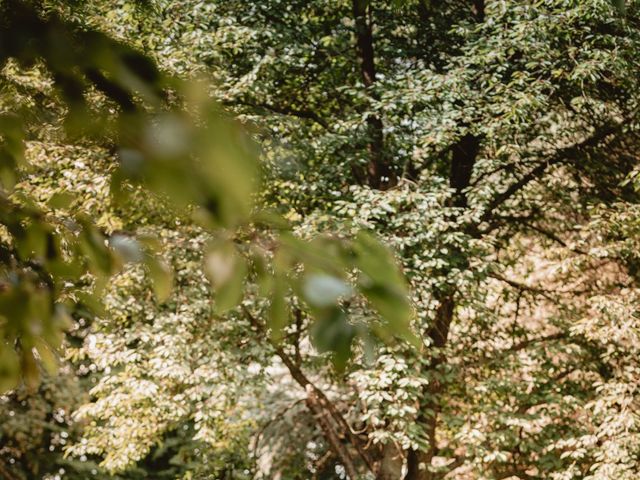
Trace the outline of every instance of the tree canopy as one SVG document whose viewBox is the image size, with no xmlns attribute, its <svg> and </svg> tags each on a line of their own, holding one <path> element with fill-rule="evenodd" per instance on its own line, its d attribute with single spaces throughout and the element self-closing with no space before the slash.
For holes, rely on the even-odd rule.
<svg viewBox="0 0 640 480">
<path fill-rule="evenodd" d="M 0 476 L 9 479 L 305 479 L 452 480 L 481 479 L 626 480 L 640 474 L 639 334 L 640 266 L 639 97 L 640 3 L 603 0 L 404 0 L 311 0 L 92 2 L 2 0 L 0 7 L 0 379 Z"/>
</svg>

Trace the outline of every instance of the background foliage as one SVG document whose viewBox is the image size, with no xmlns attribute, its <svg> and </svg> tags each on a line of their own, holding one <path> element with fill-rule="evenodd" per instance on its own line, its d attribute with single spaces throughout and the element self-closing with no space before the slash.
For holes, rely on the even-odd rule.
<svg viewBox="0 0 640 480">
<path fill-rule="evenodd" d="M 563 479 L 636 479 L 640 446 L 638 391 L 638 156 L 638 2 L 550 0 L 536 1 L 236 1 L 29 3 L 4 0 L 0 28 L 3 200 L 0 379 L 3 387 L 0 438 L 0 475 L 10 478 L 192 478 Z"/>
</svg>

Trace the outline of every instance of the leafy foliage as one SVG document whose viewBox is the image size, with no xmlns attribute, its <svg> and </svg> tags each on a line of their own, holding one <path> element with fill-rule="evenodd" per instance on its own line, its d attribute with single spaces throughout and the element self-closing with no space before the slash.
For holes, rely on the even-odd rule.
<svg viewBox="0 0 640 480">
<path fill-rule="evenodd" d="M 79 464 L 124 477 L 204 478 L 551 479 L 632 479 L 640 469 L 637 391 L 638 210 L 638 3 L 589 0 L 435 2 L 233 0 L 169 2 L 157 0 L 146 10 L 123 1 L 115 8 L 102 4 L 21 6 L 38 30 L 25 30 L 34 38 L 55 27 L 70 39 L 66 63 L 51 62 L 52 42 L 4 53 L 2 108 L 23 122 L 2 124 L 8 158 L 2 177 L 13 209 L 3 220 L 11 256 L 6 268 L 33 279 L 15 284 L 31 297 L 44 290 L 48 304 L 68 302 L 76 326 L 85 320 L 86 336 L 80 343 L 67 336 L 65 368 L 85 373 L 93 386 L 56 387 L 90 389 L 65 425 L 74 441 L 65 452 Z M 30 301 L 24 317 L 5 313 L 6 387 L 16 384 L 15 340 L 38 343 L 41 333 L 6 333 L 7 326 L 42 318 Z M 82 269 L 70 280 L 62 281 L 46 257 L 41 233 L 28 233 L 30 223 L 58 238 L 60 257 Z M 84 311 L 87 291 L 105 303 L 95 317 Z M 16 33 L 16 9 L 3 16 L 3 31 Z M 40 451 L 42 443 L 34 439 L 20 445 L 19 452 Z M 46 341 L 54 347 L 62 341 L 56 323 Z M 5 406 L 26 394 L 21 389 L 4 398 Z M 211 83 L 176 80 L 209 74 Z M 41 269 L 54 281 L 53 289 L 37 277 Z M 66 92 L 64 74 L 80 83 Z M 1 438 L 13 438 L 14 425 Z"/>
</svg>

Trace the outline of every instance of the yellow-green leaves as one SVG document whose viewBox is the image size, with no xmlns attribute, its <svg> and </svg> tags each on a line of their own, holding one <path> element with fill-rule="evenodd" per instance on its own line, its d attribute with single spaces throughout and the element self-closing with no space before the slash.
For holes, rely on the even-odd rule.
<svg viewBox="0 0 640 480">
<path fill-rule="evenodd" d="M 410 326 L 413 311 L 409 301 L 407 286 L 391 252 L 371 235 L 362 231 L 353 239 L 342 239 L 323 236 L 310 240 L 303 240 L 285 232 L 274 241 L 278 248 L 271 258 L 258 250 L 252 258 L 252 264 L 256 279 L 269 303 L 267 322 L 273 340 L 281 341 L 292 317 L 290 310 L 295 309 L 298 315 L 302 307 L 312 318 L 311 338 L 316 348 L 322 352 L 331 352 L 334 365 L 340 370 L 344 369 L 352 353 L 351 346 L 357 336 L 370 341 L 373 335 L 388 341 L 396 337 L 418 344 Z M 214 263 L 226 278 L 232 273 L 233 254 L 218 251 L 213 258 Z M 350 303 L 361 304 L 365 299 L 372 308 L 369 318 L 350 318 Z"/>
<path fill-rule="evenodd" d="M 61 345 L 63 329 L 68 328 L 68 315 L 63 305 L 53 305 L 51 292 L 32 278 L 25 278 L 3 283 L 0 293 L 0 393 L 14 387 L 22 380 L 31 388 L 36 388 L 40 377 L 38 361 L 41 361 L 45 369 L 51 373 L 56 373 L 58 363 L 55 351 Z"/>
<path fill-rule="evenodd" d="M 214 103 L 200 95 L 190 95 L 190 90 L 198 86 L 180 82 L 181 92 L 190 100 L 182 110 L 165 111 L 139 118 L 124 116 L 120 119 L 122 144 L 119 152 L 120 168 L 113 177 L 113 191 L 120 200 L 125 200 L 126 187 L 122 182 L 135 182 L 166 198 L 178 209 L 193 208 L 197 220 L 206 228 L 233 228 L 247 222 L 251 213 L 253 198 L 258 185 L 258 176 L 257 152 L 251 140 L 233 120 L 225 117 Z"/>
<path fill-rule="evenodd" d="M 386 323 L 381 330 L 383 334 L 389 332 L 405 339 L 418 346 L 419 341 L 411 329 L 411 320 L 413 316 L 413 309 L 409 301 L 407 285 L 392 256 L 390 251 L 371 235 L 365 232 L 359 232 L 353 244 L 353 262 L 360 272 L 358 283 L 359 289 L 384 320 Z"/>
<path fill-rule="evenodd" d="M 214 293 L 214 308 L 219 313 L 224 312 L 234 307 L 241 301 L 243 293 L 245 278 L 247 274 L 247 267 L 245 259 L 237 252 L 231 243 L 224 242 L 220 244 L 212 246 L 207 253 L 205 257 L 205 271 L 211 283 Z"/>
<path fill-rule="evenodd" d="M 162 260 L 154 256 L 149 255 L 145 259 L 145 263 L 148 269 L 151 279 L 153 288 L 156 298 L 159 303 L 165 302 L 169 297 L 171 293 L 173 284 L 173 275 L 169 266 Z"/>
<path fill-rule="evenodd" d="M 268 324 L 273 340 L 282 340 L 287 333 L 291 308 L 307 310 L 314 323 L 312 336 L 318 349 L 333 352 L 335 364 L 342 369 L 350 355 L 352 342 L 361 325 L 385 339 L 395 336 L 407 338 L 411 312 L 406 287 L 390 253 L 369 235 L 361 234 L 355 240 L 321 237 L 304 241 L 291 233 L 286 222 L 271 214 L 252 216 L 260 188 L 260 169 L 256 144 L 240 123 L 228 116 L 210 96 L 210 86 L 183 81 L 161 72 L 151 58 L 102 33 L 81 27 L 55 14 L 45 15 L 26 1 L 8 0 L 0 32 L 0 67 L 14 61 L 17 69 L 37 63 L 51 83 L 46 91 L 39 93 L 58 108 L 56 125 L 61 141 L 73 139 L 79 143 L 107 145 L 114 158 L 110 188 L 114 202 L 122 208 L 142 189 L 172 211 L 198 223 L 208 234 L 227 239 L 208 248 L 203 265 L 214 293 L 214 309 L 218 314 L 231 310 L 243 300 L 247 284 L 255 279 L 267 309 Z M 119 227 L 70 209 L 79 202 L 66 192 L 59 192 L 37 208 L 25 197 L 20 207 L 0 213 L 0 223 L 8 229 L 10 239 L 0 281 L 11 279 L 23 300 L 28 315 L 15 308 L 0 312 L 6 325 L 18 325 L 13 332 L 3 330 L 0 339 L 20 353 L 27 378 L 33 384 L 39 359 L 47 369 L 55 370 L 54 355 L 61 330 L 54 321 L 54 305 L 63 294 L 99 308 L 99 297 L 110 278 L 128 263 L 142 263 L 147 270 L 158 303 L 166 302 L 172 293 L 173 275 L 169 267 L 132 233 L 114 233 Z M 43 112 L 28 101 L 24 118 L 0 115 L 0 180 L 8 191 L 18 177 L 27 132 L 41 126 L 30 119 Z M 230 240 L 255 227 L 270 245 L 259 254 L 261 238 L 251 238 L 240 247 Z M 350 302 L 358 303 L 358 313 L 367 301 L 366 317 L 353 320 Z M 34 333 L 28 330 L 35 325 L 44 332 Z"/>
<path fill-rule="evenodd" d="M 8 190 L 12 189 L 17 179 L 17 167 L 24 165 L 24 145 L 22 140 L 24 135 L 23 127 L 21 119 L 16 115 L 1 114 L 0 117 L 0 184 Z"/>
<path fill-rule="evenodd" d="M 20 376 L 20 365 L 18 357 L 12 345 L 11 345 L 3 341 L 0 344 L 0 394 L 14 388 L 18 385 Z"/>
<path fill-rule="evenodd" d="M 416 344 L 416 338 L 409 326 L 413 314 L 406 284 L 391 252 L 370 234 L 361 231 L 353 240 L 321 236 L 306 241 L 286 231 L 282 231 L 263 241 L 271 247 L 267 250 L 252 242 L 247 249 L 241 242 L 219 240 L 210 246 L 204 258 L 204 268 L 214 293 L 214 310 L 219 314 L 236 307 L 243 299 L 245 287 L 252 282 L 257 288 L 251 290 L 254 296 L 262 297 L 267 304 L 264 321 L 273 342 L 283 341 L 293 318 L 300 319 L 300 315 L 308 315 L 312 320 L 310 335 L 312 342 L 320 352 L 330 352 L 335 367 L 342 371 L 351 357 L 353 341 L 358 337 L 367 341 L 370 347 L 373 336 L 388 341 L 400 338 Z M 360 314 L 352 318 L 351 304 L 358 305 L 358 313 L 365 302 L 371 307 L 364 318 Z"/>
</svg>

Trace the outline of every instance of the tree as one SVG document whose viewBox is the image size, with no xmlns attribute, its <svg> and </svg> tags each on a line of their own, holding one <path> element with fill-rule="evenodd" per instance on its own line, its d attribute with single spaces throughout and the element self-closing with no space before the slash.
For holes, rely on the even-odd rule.
<svg viewBox="0 0 640 480">
<path fill-rule="evenodd" d="M 145 209 L 145 229 L 162 238 L 179 280 L 172 298 L 159 307 L 146 295 L 145 276 L 139 265 L 129 266 L 110 286 L 106 311 L 85 349 L 103 373 L 91 402 L 79 411 L 89 426 L 72 453 L 105 455 L 105 467 L 119 471 L 146 457 L 153 446 L 183 428 L 202 443 L 191 474 L 219 478 L 258 474 L 265 478 L 336 477 L 393 479 L 480 478 L 633 478 L 638 469 L 636 333 L 637 207 L 636 175 L 638 5 L 629 1 L 623 17 L 606 1 L 378 2 L 374 1 L 227 2 L 156 2 L 155 13 L 135 18 L 125 9 L 105 12 L 91 5 L 85 18 L 156 55 L 160 65 L 184 75 L 207 69 L 216 78 L 210 94 L 251 126 L 262 148 L 264 181 L 258 205 L 275 209 L 293 225 L 294 235 L 273 236 L 255 225 L 212 248 L 205 261 L 215 294 L 203 288 L 202 249 L 211 238 L 188 218 L 156 217 L 156 208 Z M 393 324 L 394 314 L 408 311 L 393 287 L 403 283 L 370 235 L 356 235 L 362 229 L 376 232 L 395 252 L 410 283 L 419 347 L 374 341 L 381 315 Z M 238 275 L 248 270 L 248 288 L 240 306 L 206 314 L 222 288 L 238 299 Z M 140 221 L 121 210 L 114 216 L 132 228 Z M 364 296 L 349 296 L 351 277 Z M 326 349 L 343 372 L 328 368 Z M 308 240 L 330 231 L 332 240 Z M 263 262 L 274 275 L 260 276 Z"/>
</svg>

